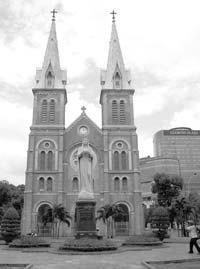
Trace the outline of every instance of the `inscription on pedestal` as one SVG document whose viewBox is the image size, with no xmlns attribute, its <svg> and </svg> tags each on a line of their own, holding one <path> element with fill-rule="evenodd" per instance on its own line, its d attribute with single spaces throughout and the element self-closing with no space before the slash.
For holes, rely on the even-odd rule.
<svg viewBox="0 0 200 269">
<path fill-rule="evenodd" d="M 91 211 L 91 209 L 85 208 L 87 209 L 83 208 L 78 210 L 80 211 L 79 212 L 80 222 L 85 221 L 89 221 L 93 220 L 93 215 Z"/>
<path fill-rule="evenodd" d="M 89 202 L 91 201 L 85 202 L 87 201 L 80 201 L 76 203 L 77 224 L 76 229 L 77 234 L 79 234 L 87 236 L 91 233 L 91 234 L 96 233 L 96 229 L 95 212 L 95 204 L 97 204 L 93 201 Z"/>
</svg>

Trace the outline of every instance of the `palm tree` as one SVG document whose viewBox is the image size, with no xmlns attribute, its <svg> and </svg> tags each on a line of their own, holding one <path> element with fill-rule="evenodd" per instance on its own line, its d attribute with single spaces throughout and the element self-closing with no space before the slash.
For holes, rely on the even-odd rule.
<svg viewBox="0 0 200 269">
<path fill-rule="evenodd" d="M 47 223 L 51 223 L 53 224 L 52 228 L 53 232 L 53 237 L 55 236 L 59 237 L 60 226 L 62 222 L 67 224 L 69 228 L 70 224 L 71 216 L 62 204 L 58 204 L 60 205 L 54 205 L 53 208 L 48 208 L 44 214 L 42 218 L 43 224 L 46 225 Z"/>
<path fill-rule="evenodd" d="M 97 211 L 97 215 L 96 219 L 100 220 L 101 218 L 106 225 L 107 229 L 107 237 L 109 237 L 113 238 L 114 236 L 114 230 L 113 226 L 114 224 L 114 220 L 116 217 L 120 217 L 124 216 L 124 212 L 122 208 L 118 204 L 114 204 L 110 205 L 111 204 L 107 204 L 103 206 Z"/>
</svg>

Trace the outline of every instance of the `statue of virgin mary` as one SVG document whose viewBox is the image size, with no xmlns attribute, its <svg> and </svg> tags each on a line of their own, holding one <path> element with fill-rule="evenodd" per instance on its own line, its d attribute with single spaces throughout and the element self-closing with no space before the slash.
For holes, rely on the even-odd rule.
<svg viewBox="0 0 200 269">
<path fill-rule="evenodd" d="M 90 146 L 87 138 L 84 138 L 82 142 L 82 146 L 78 149 L 77 155 L 78 161 L 78 167 L 80 182 L 80 191 L 78 197 L 79 201 L 80 200 L 94 199 L 93 187 L 93 183 L 92 170 L 94 157 L 93 152 Z"/>
</svg>

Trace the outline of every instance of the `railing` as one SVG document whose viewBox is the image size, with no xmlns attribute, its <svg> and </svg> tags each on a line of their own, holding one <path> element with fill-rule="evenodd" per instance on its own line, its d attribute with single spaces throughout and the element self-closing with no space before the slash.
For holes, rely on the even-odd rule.
<svg viewBox="0 0 200 269">
<path fill-rule="evenodd" d="M 122 236 L 129 235 L 129 222 L 115 222 L 115 235 L 118 236 Z"/>
</svg>

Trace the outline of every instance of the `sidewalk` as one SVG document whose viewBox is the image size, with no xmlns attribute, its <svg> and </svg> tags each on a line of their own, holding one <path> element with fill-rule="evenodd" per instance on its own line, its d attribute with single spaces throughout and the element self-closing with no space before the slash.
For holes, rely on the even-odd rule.
<svg viewBox="0 0 200 269">
<path fill-rule="evenodd" d="M 26 263 L 34 265 L 33 269 L 103 269 L 142 269 L 146 268 L 141 265 L 141 262 L 146 261 L 153 261 L 174 260 L 198 258 L 200 259 L 200 255 L 196 253 L 192 255 L 188 254 L 189 238 L 180 238 L 173 232 L 171 239 L 165 239 L 164 247 L 151 249 L 152 248 L 145 249 L 145 248 L 139 251 L 134 250 L 131 248 L 126 251 L 113 253 L 103 254 L 99 254 L 91 253 L 93 254 L 73 255 L 66 254 L 60 255 L 47 252 L 23 252 L 19 250 L 8 250 L 5 245 L 0 245 L 0 263 Z M 64 241 L 64 238 L 56 239 L 48 238 L 52 243 L 52 247 L 55 248 Z M 124 236 L 123 238 L 118 238 L 112 239 L 118 243 L 124 240 Z"/>
</svg>

